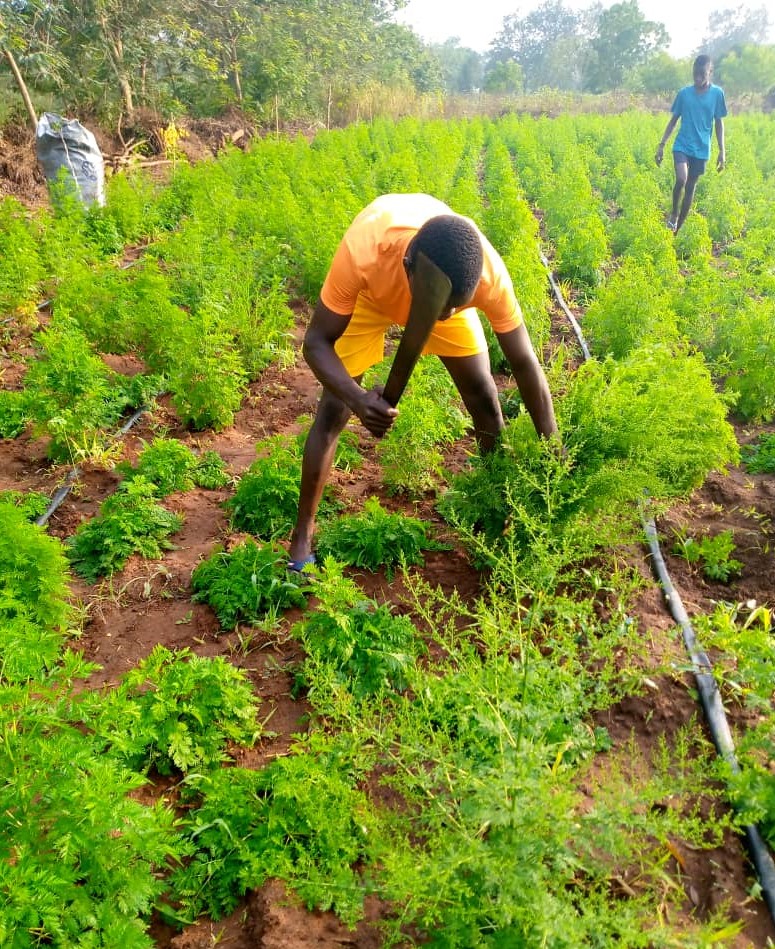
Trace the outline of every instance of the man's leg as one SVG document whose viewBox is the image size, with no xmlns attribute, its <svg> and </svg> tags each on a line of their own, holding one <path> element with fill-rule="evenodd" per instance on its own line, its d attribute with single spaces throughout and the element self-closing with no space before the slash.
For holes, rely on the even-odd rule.
<svg viewBox="0 0 775 949">
<path fill-rule="evenodd" d="M 305 444 L 302 465 L 299 506 L 296 525 L 291 536 L 289 556 L 293 562 L 302 562 L 311 555 L 316 513 L 331 469 L 339 437 L 352 413 L 342 401 L 324 389 L 316 414 Z"/>
<path fill-rule="evenodd" d="M 684 191 L 684 196 L 679 215 L 676 221 L 675 232 L 679 230 L 687 217 L 692 204 L 699 176 L 692 175 L 690 174 L 687 179 Z"/>
<path fill-rule="evenodd" d="M 688 173 L 688 162 L 686 157 L 681 153 L 674 153 L 675 181 L 672 197 L 672 209 L 670 217 L 670 221 L 674 226 L 678 220 L 681 203 L 682 194 L 687 183 Z"/>
<path fill-rule="evenodd" d="M 439 356 L 450 374 L 474 423 L 474 432 L 480 452 L 487 453 L 494 448 L 504 424 L 496 385 L 491 373 L 488 352 L 483 352 L 475 355 L 458 357 Z"/>
</svg>

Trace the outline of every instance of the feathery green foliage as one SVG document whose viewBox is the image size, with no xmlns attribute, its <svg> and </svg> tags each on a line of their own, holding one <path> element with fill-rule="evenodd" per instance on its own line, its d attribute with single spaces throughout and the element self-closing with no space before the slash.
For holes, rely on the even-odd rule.
<svg viewBox="0 0 775 949">
<path fill-rule="evenodd" d="M 300 491 L 301 461 L 297 444 L 288 438 L 278 435 L 258 442 L 255 448 L 260 457 L 252 463 L 239 480 L 233 496 L 224 505 L 230 513 L 232 525 L 235 529 L 248 532 L 262 539 L 269 540 L 287 535 L 295 523 Z"/>
<path fill-rule="evenodd" d="M 122 568 L 134 552 L 148 559 L 160 558 L 164 551 L 173 547 L 168 536 L 179 530 L 183 522 L 183 517 L 168 511 L 159 504 L 155 486 L 143 478 L 137 477 L 119 484 L 114 494 L 104 501 L 97 516 L 81 524 L 68 543 L 68 556 L 76 572 L 90 582 L 95 582 L 100 576 L 111 575 Z"/>
<path fill-rule="evenodd" d="M 190 778 L 182 791 L 195 807 L 186 820 L 185 833 L 196 852 L 189 864 L 172 875 L 172 893 L 193 916 L 205 910 L 217 920 L 234 909 L 241 896 L 274 876 L 287 882 L 309 909 L 332 910 L 351 926 L 361 917 L 365 887 L 356 868 L 368 851 L 370 837 L 378 827 L 366 795 L 356 788 L 356 777 L 337 741 L 320 736 L 310 741 L 308 748 L 296 747 L 290 755 L 277 758 L 260 772 L 236 768 Z"/>
<path fill-rule="evenodd" d="M 0 681 L 21 682 L 31 678 L 38 679 L 55 665 L 72 615 L 71 607 L 68 601 L 68 566 L 60 542 L 46 535 L 43 529 L 29 523 L 24 511 L 9 501 L 0 501 Z"/>
<path fill-rule="evenodd" d="M 422 551 L 447 549 L 447 545 L 441 544 L 429 535 L 429 525 L 419 519 L 385 510 L 375 496 L 365 500 L 362 514 L 345 515 L 324 524 L 320 531 L 318 548 L 322 556 L 331 555 L 336 559 L 356 567 L 364 567 L 373 572 L 385 567 L 388 577 L 392 577 L 396 567 L 401 565 L 410 566 L 424 563 Z"/>
<path fill-rule="evenodd" d="M 117 470 L 124 475 L 126 482 L 139 477 L 155 486 L 158 497 L 164 497 L 174 492 L 191 490 L 195 485 L 207 488 L 223 487 L 228 481 L 223 461 L 216 452 L 208 452 L 199 457 L 183 443 L 176 439 L 156 438 L 151 443 L 144 446 L 134 467 L 125 462 L 118 465 Z"/>
<path fill-rule="evenodd" d="M 216 549 L 210 557 L 198 564 L 191 577 L 194 602 L 205 602 L 213 608 L 223 629 L 228 630 L 234 629 L 238 623 L 255 623 L 272 611 L 303 605 L 308 587 L 304 577 L 287 569 L 288 556 L 279 545 L 271 543 L 260 545 L 250 538 L 228 551 Z"/>
<path fill-rule="evenodd" d="M 312 679 L 326 691 L 339 685 L 349 689 L 356 699 L 377 693 L 406 688 L 408 671 L 423 648 L 410 617 L 393 614 L 389 605 L 366 598 L 355 582 L 343 576 L 341 568 L 332 558 L 327 558 L 315 587 L 316 607 L 294 629 L 294 633 L 301 641 L 308 656 L 299 675 L 299 683 L 306 684 Z"/>
<path fill-rule="evenodd" d="M 118 686 L 107 691 L 93 693 L 84 704 L 84 721 L 109 754 L 134 771 L 148 772 L 152 767 L 162 774 L 170 774 L 175 770 L 185 773 L 194 769 L 209 770 L 229 759 L 227 743 L 232 742 L 245 746 L 253 745 L 261 731 L 257 718 L 258 705 L 244 671 L 238 669 L 222 657 L 198 657 L 186 649 L 173 653 L 158 644 L 148 657 L 123 676 Z"/>
</svg>

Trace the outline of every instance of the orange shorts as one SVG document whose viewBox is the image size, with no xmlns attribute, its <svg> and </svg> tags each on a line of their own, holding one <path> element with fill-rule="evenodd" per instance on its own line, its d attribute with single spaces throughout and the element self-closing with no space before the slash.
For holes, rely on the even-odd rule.
<svg viewBox="0 0 775 949">
<path fill-rule="evenodd" d="M 396 321 L 376 309 L 370 302 L 360 295 L 350 321 L 345 331 L 335 344 L 335 349 L 351 377 L 356 377 L 383 360 L 385 333 Z M 487 350 L 486 338 L 476 308 L 470 307 L 455 313 L 445 321 L 437 321 L 422 354 L 434 354 L 440 356 L 466 356 L 479 354 Z"/>
</svg>

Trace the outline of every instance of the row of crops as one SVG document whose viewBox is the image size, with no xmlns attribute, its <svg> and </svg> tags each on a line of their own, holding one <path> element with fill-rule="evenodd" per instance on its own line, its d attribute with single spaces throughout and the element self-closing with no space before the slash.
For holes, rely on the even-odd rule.
<svg viewBox="0 0 775 949">
<path fill-rule="evenodd" d="M 676 847 L 717 848 L 737 821 L 759 820 L 771 844 L 775 833 L 769 610 L 706 617 L 706 635 L 738 657 L 739 692 L 757 710 L 759 725 L 741 737 L 742 775 L 725 776 L 698 726 L 666 739 L 652 761 L 612 742 L 601 716 L 660 674 L 630 614 L 645 580 L 622 553 L 639 536 L 638 503 L 646 492 L 657 510 L 701 484 L 708 472 L 740 459 L 729 410 L 758 423 L 775 415 L 773 279 L 775 143 L 771 118 L 737 118 L 728 171 L 703 181 L 697 207 L 676 240 L 663 223 L 670 170 L 652 165 L 662 117 L 632 116 L 377 123 L 292 141 L 269 139 L 194 168 L 182 165 L 163 188 L 140 176 L 111 178 L 107 208 L 87 212 L 63 199 L 58 214 L 29 217 L 11 200 L 0 205 L 0 300 L 7 351 L 27 332 L 33 345 L 18 383 L 0 390 L 0 435 L 6 440 L 41 438 L 55 473 L 79 463 L 119 465 L 119 486 L 71 536 L 60 541 L 32 523 L 46 499 L 8 492 L 0 505 L 0 714 L 1 944 L 149 947 L 148 921 L 154 910 L 180 926 L 203 913 L 219 919 L 269 878 L 279 877 L 310 907 L 327 908 L 354 925 L 369 893 L 385 900 L 384 942 L 444 946 L 730 946 L 740 928 L 732 908 L 679 924 L 682 888 L 666 884 L 665 862 Z M 217 454 L 159 436 L 129 465 L 112 435 L 126 413 L 167 393 L 179 419 L 190 431 L 224 431 L 267 366 L 293 367 L 294 298 L 314 299 L 344 228 L 365 203 L 387 191 L 428 191 L 480 222 L 512 272 L 532 337 L 544 354 L 567 454 L 560 458 L 539 441 L 515 394 L 503 400 L 509 420 L 499 452 L 450 477 L 443 454 L 465 425 L 447 379 L 432 361 L 421 363 L 393 431 L 375 450 L 388 489 L 408 501 L 435 488 L 439 515 L 486 579 L 485 594 L 472 602 L 427 586 L 416 567 L 439 542 L 433 523 L 387 512 L 375 499 L 349 510 L 333 490 L 324 502 L 316 580 L 286 575 L 284 548 L 298 500 L 301 441 L 279 436 L 264 439 L 248 469 L 229 473 Z M 264 740 L 259 698 L 233 663 L 157 648 L 115 687 L 83 688 L 92 670 L 71 640 L 81 621 L 68 591 L 72 572 L 97 591 L 135 555 L 161 559 L 181 526 L 170 493 L 226 489 L 229 531 L 249 538 L 213 548 L 193 572 L 187 596 L 211 606 L 224 633 L 282 621 L 289 606 L 302 609 L 302 619 L 285 629 L 305 650 L 295 681 L 314 712 L 305 735 L 258 771 L 234 764 L 234 749 Z M 536 207 L 559 278 L 586 308 L 583 327 L 598 357 L 576 370 L 574 354 L 552 346 Z M 409 598 L 399 611 L 366 595 L 351 568 L 402 571 Z M 148 804 L 136 792 L 158 774 L 176 777 L 176 794 Z M 131 378 L 108 369 L 103 354 L 133 354 L 145 369 Z M 358 468 L 358 438 L 347 432 L 336 464 Z M 51 316 L 38 324 L 37 303 L 52 298 Z M 735 814 L 723 807 L 724 785 L 739 807 Z"/>
</svg>

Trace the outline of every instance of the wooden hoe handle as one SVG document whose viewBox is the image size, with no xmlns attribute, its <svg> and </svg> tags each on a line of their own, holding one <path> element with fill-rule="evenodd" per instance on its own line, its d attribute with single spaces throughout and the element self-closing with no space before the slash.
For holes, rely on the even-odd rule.
<svg viewBox="0 0 775 949">
<path fill-rule="evenodd" d="M 415 262 L 412 299 L 406 325 L 393 361 L 382 396 L 391 406 L 395 407 L 404 391 L 413 370 L 438 318 L 448 303 L 451 291 L 451 280 L 424 254 L 420 251 Z"/>
</svg>

